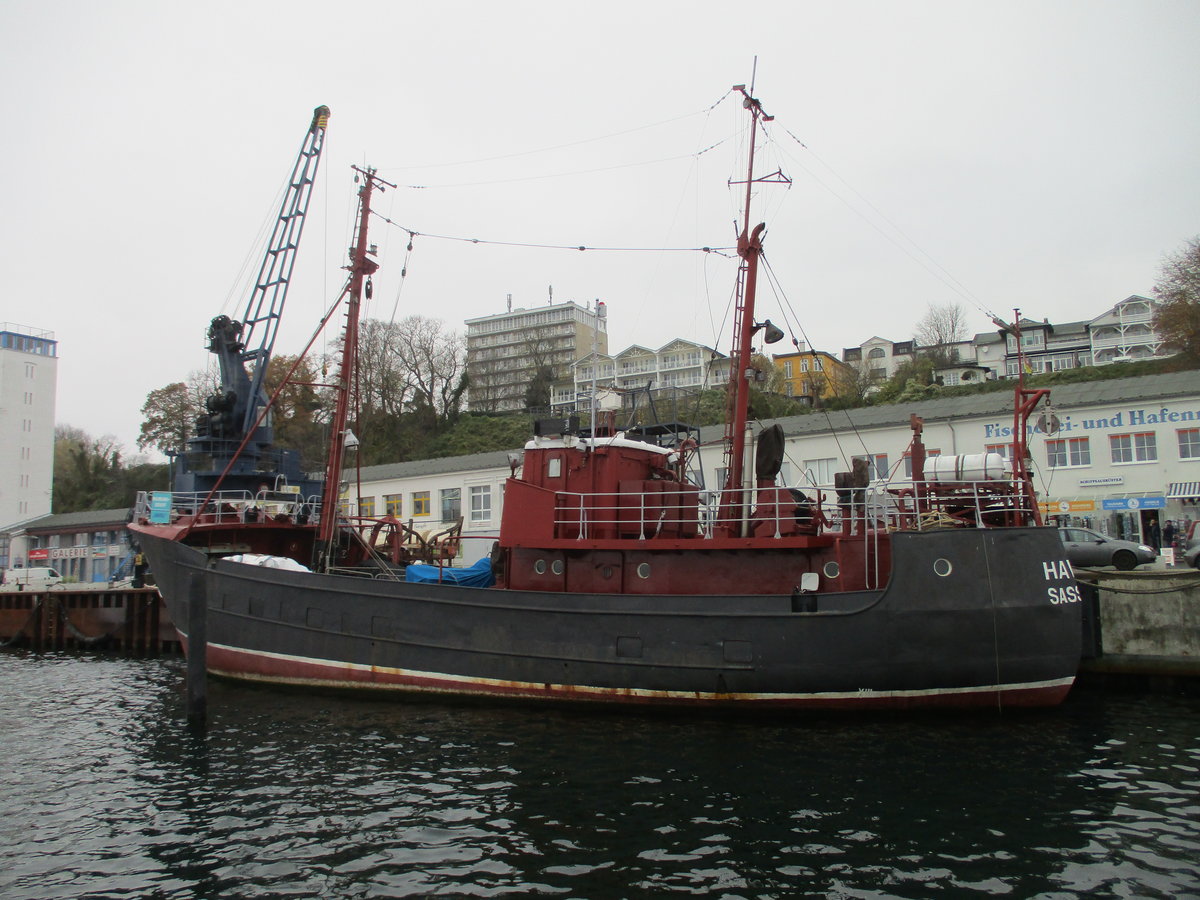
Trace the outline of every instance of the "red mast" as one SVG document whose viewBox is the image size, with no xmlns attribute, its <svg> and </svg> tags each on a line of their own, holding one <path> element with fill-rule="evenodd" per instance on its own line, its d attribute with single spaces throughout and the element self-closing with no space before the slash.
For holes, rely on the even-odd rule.
<svg viewBox="0 0 1200 900">
<path fill-rule="evenodd" d="M 762 252 L 762 239 L 766 226 L 763 222 L 750 229 L 750 208 L 754 178 L 754 157 L 759 121 L 772 121 L 773 117 L 765 113 L 760 102 L 747 92 L 744 85 L 735 85 L 733 89 L 742 93 L 744 106 L 752 115 L 748 159 L 743 227 L 738 239 L 738 254 L 742 261 L 739 273 L 733 340 L 733 351 L 725 436 L 727 476 L 723 491 L 719 520 L 736 533 L 740 532 L 740 524 L 743 520 L 746 500 L 743 494 L 745 439 L 750 383 L 753 373 L 750 362 L 753 333 L 761 326 L 755 323 L 754 316 L 758 262 Z M 777 171 L 757 181 L 790 183 L 790 179 Z"/>
<path fill-rule="evenodd" d="M 1028 434 L 1028 421 L 1039 402 L 1050 395 L 1049 389 L 1030 389 L 1025 387 L 1025 363 L 1021 330 L 1020 309 L 1014 309 L 1014 320 L 1011 326 L 998 319 L 992 319 L 1000 328 L 1013 336 L 1017 352 L 1017 382 L 1014 392 L 1014 408 L 1011 467 L 1014 481 L 1037 526 L 1042 524 L 1040 508 L 1037 501 L 1029 465 Z M 1010 524 L 1019 524 L 1019 512 L 1015 510 L 1010 514 Z"/>
<path fill-rule="evenodd" d="M 339 516 L 338 505 L 339 488 L 345 453 L 351 389 L 357 364 L 359 313 L 364 281 L 378 269 L 378 263 L 368 257 L 374 253 L 367 241 L 371 194 L 376 187 L 382 192 L 385 187 L 396 187 L 377 177 L 373 168 L 362 169 L 352 166 L 363 178 L 359 192 L 360 201 L 355 245 L 351 249 L 351 260 L 347 268 L 351 274 L 342 352 L 336 388 L 336 402 L 332 423 L 318 535 L 318 556 L 328 567 L 332 559 Z"/>
</svg>

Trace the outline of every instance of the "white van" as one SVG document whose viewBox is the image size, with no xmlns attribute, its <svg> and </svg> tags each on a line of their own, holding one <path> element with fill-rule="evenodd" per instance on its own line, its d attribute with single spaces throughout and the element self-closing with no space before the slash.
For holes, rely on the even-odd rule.
<svg viewBox="0 0 1200 900">
<path fill-rule="evenodd" d="M 10 568 L 4 572 L 4 584 L 0 586 L 0 590 L 13 591 L 25 590 L 38 591 L 47 589 L 62 582 L 63 578 L 54 568 L 47 567 Z"/>
</svg>

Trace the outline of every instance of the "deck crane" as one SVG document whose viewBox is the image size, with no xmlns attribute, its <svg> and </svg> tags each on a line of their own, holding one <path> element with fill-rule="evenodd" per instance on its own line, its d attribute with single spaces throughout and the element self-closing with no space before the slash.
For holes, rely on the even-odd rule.
<svg viewBox="0 0 1200 900">
<path fill-rule="evenodd" d="M 257 490 L 265 481 L 274 491 L 280 476 L 308 496 L 316 484 L 306 484 L 297 452 L 273 448 L 272 415 L 259 419 L 267 401 L 264 382 L 293 270 L 312 190 L 318 170 L 330 109 L 320 105 L 315 111 L 293 168 L 275 225 L 242 319 L 236 320 L 220 314 L 208 325 L 208 349 L 219 358 L 220 390 L 207 399 L 205 412 L 197 419 L 195 436 L 188 441 L 186 449 L 176 454 L 174 489 L 181 492 L 207 492 L 221 479 L 222 490 Z"/>
</svg>

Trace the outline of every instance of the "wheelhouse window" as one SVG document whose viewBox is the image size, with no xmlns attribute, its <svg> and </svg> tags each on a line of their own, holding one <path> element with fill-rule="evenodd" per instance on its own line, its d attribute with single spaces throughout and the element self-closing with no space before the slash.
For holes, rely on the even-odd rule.
<svg viewBox="0 0 1200 900">
<path fill-rule="evenodd" d="M 1080 467 L 1091 465 L 1089 438 L 1061 439 L 1047 440 L 1046 445 L 1048 464 L 1050 468 Z"/>
<path fill-rule="evenodd" d="M 1110 435 L 1111 456 L 1113 464 L 1124 464 L 1142 462 L 1151 462 L 1157 460 L 1156 436 L 1153 432 L 1116 435 Z"/>
<path fill-rule="evenodd" d="M 1200 428 L 1194 428 L 1190 429 L 1181 429 L 1177 431 L 1179 452 L 1180 459 L 1200 459 Z"/>
</svg>

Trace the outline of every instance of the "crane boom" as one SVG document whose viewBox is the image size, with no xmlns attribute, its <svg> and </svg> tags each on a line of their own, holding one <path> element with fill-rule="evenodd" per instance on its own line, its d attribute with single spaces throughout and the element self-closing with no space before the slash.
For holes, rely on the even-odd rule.
<svg viewBox="0 0 1200 900">
<path fill-rule="evenodd" d="M 271 416 L 260 416 L 268 401 L 264 384 L 286 298 L 321 157 L 330 110 L 327 106 L 316 107 L 292 170 L 273 230 L 241 321 L 220 314 L 211 321 L 207 333 L 209 350 L 218 357 L 221 390 L 206 400 L 206 412 L 196 421 L 196 433 L 180 456 L 174 488 L 181 491 L 205 490 L 218 476 L 244 443 L 242 453 L 231 475 L 245 474 L 247 480 L 258 480 L 264 472 L 278 472 L 294 480 L 299 477 L 298 461 L 287 451 L 271 451 L 274 435 Z"/>
</svg>

